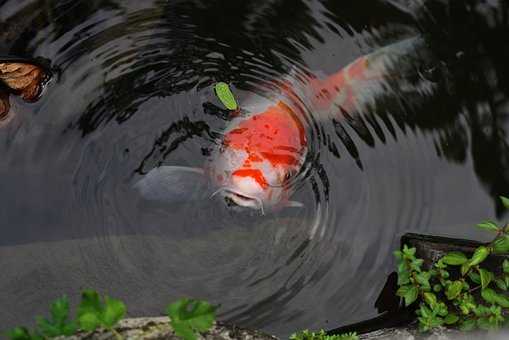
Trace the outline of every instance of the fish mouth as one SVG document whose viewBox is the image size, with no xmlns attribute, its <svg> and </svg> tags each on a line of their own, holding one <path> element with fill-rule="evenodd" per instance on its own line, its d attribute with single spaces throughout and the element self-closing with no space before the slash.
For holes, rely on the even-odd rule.
<svg viewBox="0 0 509 340">
<path fill-rule="evenodd" d="M 218 194 L 221 194 L 225 201 L 228 206 L 237 206 L 250 208 L 258 210 L 261 210 L 262 215 L 264 215 L 264 210 L 263 203 L 260 198 L 248 195 L 245 194 L 237 190 L 230 188 L 223 187 L 214 192 L 211 196 L 212 197 Z"/>
</svg>

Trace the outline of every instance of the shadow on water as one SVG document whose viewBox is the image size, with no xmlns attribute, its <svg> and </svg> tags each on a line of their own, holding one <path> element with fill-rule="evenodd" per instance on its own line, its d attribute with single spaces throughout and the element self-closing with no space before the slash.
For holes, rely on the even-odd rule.
<svg viewBox="0 0 509 340">
<path fill-rule="evenodd" d="M 63 293 L 75 298 L 79 288 L 91 286 L 127 300 L 131 315 L 160 314 L 165 303 L 183 295 L 203 297 L 221 305 L 221 318 L 283 335 L 300 328 L 332 328 L 377 315 L 373 304 L 393 264 L 391 254 L 403 232 L 414 231 L 465 237 L 480 237 L 465 228 L 481 219 L 504 217 L 497 195 L 509 193 L 507 121 L 509 106 L 509 71 L 505 65 L 509 55 L 509 8 L 505 2 L 461 1 L 359 1 L 346 6 L 339 1 L 23 1 L 0 1 L 0 56 L 49 59 L 55 74 L 39 103 L 12 102 L 16 117 L 0 131 L 2 198 L 0 224 L 5 228 L 0 243 L 0 265 L 5 276 L 0 283 L 0 305 L 13 306 L 9 315 L 0 314 L 1 327 L 10 327 L 45 312 L 48 301 Z M 267 216 L 246 212 L 235 213 L 216 200 L 170 206 L 145 202 L 131 190 L 132 183 L 158 165 L 202 166 L 222 136 L 230 117 L 214 96 L 211 86 L 218 81 L 230 82 L 241 104 L 251 97 L 271 98 L 289 79 L 300 87 L 316 77 L 333 74 L 357 58 L 413 35 L 424 37 L 424 48 L 417 51 L 411 73 L 402 84 L 387 78 L 386 87 L 366 108 L 348 111 L 340 107 L 325 120 L 319 120 L 312 109 L 306 119 L 310 144 L 306 173 L 294 198 L 304 203 L 305 209 L 285 210 Z M 308 237 L 316 227 L 318 237 Z"/>
</svg>

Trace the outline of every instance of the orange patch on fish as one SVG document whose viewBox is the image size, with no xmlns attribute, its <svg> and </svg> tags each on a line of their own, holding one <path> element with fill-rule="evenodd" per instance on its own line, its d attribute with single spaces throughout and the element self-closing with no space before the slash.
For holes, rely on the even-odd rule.
<svg viewBox="0 0 509 340">
<path fill-rule="evenodd" d="M 248 156 L 243 166 L 249 168 L 252 164 L 267 161 L 275 167 L 280 166 L 284 167 L 297 165 L 302 152 L 306 144 L 306 137 L 304 127 L 288 106 L 281 102 L 270 107 L 264 112 L 256 115 L 239 123 L 237 127 L 226 134 L 224 141 L 224 146 L 245 151 Z"/>
</svg>

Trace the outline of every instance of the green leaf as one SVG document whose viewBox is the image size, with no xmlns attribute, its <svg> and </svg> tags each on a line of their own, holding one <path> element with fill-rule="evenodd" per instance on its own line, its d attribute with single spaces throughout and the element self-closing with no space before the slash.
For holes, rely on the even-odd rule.
<svg viewBox="0 0 509 340">
<path fill-rule="evenodd" d="M 494 278 L 494 274 L 486 270 L 487 269 L 480 268 L 479 271 L 480 276 L 481 280 L 481 285 L 483 289 L 487 287 L 489 287 L 488 286 Z"/>
<path fill-rule="evenodd" d="M 465 319 L 460 325 L 460 330 L 464 332 L 468 332 L 474 330 L 476 326 L 476 322 L 475 319 Z"/>
<path fill-rule="evenodd" d="M 469 272 L 468 276 L 472 281 L 473 282 L 477 284 L 481 284 L 481 279 L 479 274 L 472 271 L 473 272 Z"/>
<path fill-rule="evenodd" d="M 507 291 L 508 288 L 505 281 L 502 279 L 498 278 L 497 277 L 494 281 L 498 288 L 504 291 Z"/>
<path fill-rule="evenodd" d="M 481 263 L 487 258 L 490 253 L 490 251 L 487 247 L 483 246 L 479 246 L 475 251 L 470 261 L 469 260 L 470 266 L 475 266 Z"/>
<path fill-rule="evenodd" d="M 100 321 L 99 317 L 96 313 L 90 312 L 85 312 L 87 313 L 83 313 L 78 316 L 78 322 L 81 329 L 87 331 L 93 331 L 100 326 Z"/>
<path fill-rule="evenodd" d="M 465 276 L 468 271 L 470 270 L 471 266 L 470 262 L 467 262 L 462 265 L 461 266 L 461 275 L 464 276 Z"/>
<path fill-rule="evenodd" d="M 215 312 L 216 308 L 205 301 L 187 299 L 181 299 L 172 304 L 167 307 L 167 312 L 172 327 L 177 335 L 183 337 L 187 340 L 193 340 L 196 336 L 196 332 L 205 332 L 211 328 L 215 319 Z M 194 338 L 189 336 L 192 332 Z"/>
<path fill-rule="evenodd" d="M 184 339 L 185 340 L 195 340 L 197 339 L 197 335 L 190 326 L 184 323 L 170 321 L 170 323 L 176 335 Z"/>
<path fill-rule="evenodd" d="M 126 312 L 126 306 L 119 300 L 114 299 L 107 297 L 105 299 L 104 308 L 101 317 L 102 325 L 108 328 L 112 328 L 117 322 L 123 318 Z"/>
<path fill-rule="evenodd" d="M 112 329 L 116 324 L 126 313 L 126 307 L 121 301 L 107 297 L 104 298 L 104 303 L 96 291 L 90 290 L 86 290 L 82 292 L 82 299 L 78 308 L 77 314 L 80 327 L 81 328 L 88 331 L 92 331 L 101 326 L 107 329 Z"/>
<path fill-rule="evenodd" d="M 503 272 L 507 274 L 509 273 L 509 260 L 505 259 L 503 262 Z"/>
<path fill-rule="evenodd" d="M 509 209 L 509 198 L 503 196 L 499 196 L 500 199 L 503 205 L 506 209 Z"/>
<path fill-rule="evenodd" d="M 415 275 L 415 279 L 424 290 L 430 290 L 431 288 L 431 286 L 429 282 L 430 276 L 431 275 L 427 272 L 422 272 L 420 273 Z"/>
<path fill-rule="evenodd" d="M 497 237 L 493 243 L 492 244 L 493 249 L 494 253 L 505 253 L 509 252 L 509 235 L 500 235 L 502 236 Z"/>
<path fill-rule="evenodd" d="M 84 290 L 82 293 L 81 300 L 77 313 L 78 317 L 84 314 L 91 313 L 98 315 L 102 312 L 102 305 L 99 294 L 95 291 L 91 290 Z"/>
<path fill-rule="evenodd" d="M 414 247 L 409 248 L 406 244 L 403 247 L 402 253 L 407 256 L 411 258 L 413 258 L 414 257 L 416 252 L 416 248 Z"/>
<path fill-rule="evenodd" d="M 456 323 L 459 321 L 459 317 L 456 314 L 450 313 L 444 318 L 444 323 L 448 325 L 451 325 Z"/>
<path fill-rule="evenodd" d="M 413 286 L 406 292 L 406 293 L 404 296 L 405 301 L 405 305 L 408 306 L 414 302 L 417 299 L 418 295 L 418 291 L 417 287 Z"/>
<path fill-rule="evenodd" d="M 424 299 L 427 304 L 432 308 L 437 304 L 437 299 L 435 294 L 429 292 L 425 292 L 424 295 Z"/>
<path fill-rule="evenodd" d="M 7 335 L 11 340 L 31 340 L 32 336 L 29 331 L 26 327 L 16 327 L 8 332 Z"/>
<path fill-rule="evenodd" d="M 51 306 L 51 315 L 53 319 L 54 322 L 58 324 L 62 324 L 66 322 L 68 318 L 69 309 L 69 305 L 68 300 L 66 296 L 63 296 L 63 297 L 54 301 Z"/>
<path fill-rule="evenodd" d="M 479 228 L 490 231 L 497 232 L 499 231 L 499 228 L 497 224 L 492 221 L 491 221 L 487 220 L 489 221 L 484 221 L 476 225 L 479 227 Z"/>
<path fill-rule="evenodd" d="M 463 285 L 462 281 L 456 280 L 458 281 L 453 281 L 447 288 L 446 293 L 445 293 L 448 299 L 451 300 L 455 299 L 461 292 L 463 287 Z"/>
<path fill-rule="evenodd" d="M 77 328 L 76 324 L 72 321 L 68 321 L 69 313 L 69 305 L 67 297 L 63 295 L 63 297 L 54 301 L 51 305 L 50 310 L 51 318 L 50 320 L 40 317 L 36 318 L 38 327 L 42 335 L 49 337 L 53 337 L 70 335 L 74 333 Z"/>
<path fill-rule="evenodd" d="M 406 271 L 402 271 L 398 273 L 398 286 L 402 286 L 407 284 L 410 283 L 410 272 Z"/>
<path fill-rule="evenodd" d="M 481 297 L 487 302 L 491 304 L 495 304 L 497 299 L 497 295 L 495 291 L 491 288 L 481 289 Z"/>
<path fill-rule="evenodd" d="M 505 308 L 509 308 L 509 298 L 507 296 L 498 294 L 496 296 L 496 303 L 502 307 Z"/>
<path fill-rule="evenodd" d="M 436 292 L 440 292 L 442 290 L 442 286 L 439 284 L 435 284 L 433 287 L 433 291 Z"/>
<path fill-rule="evenodd" d="M 458 252 L 454 251 L 456 252 L 450 252 L 442 258 L 443 262 L 449 265 L 461 265 L 467 262 L 469 260 L 468 259 L 464 253 Z"/>
<path fill-rule="evenodd" d="M 218 98 L 222 103 L 228 110 L 236 110 L 238 107 L 237 103 L 234 96 L 229 87 L 229 85 L 223 82 L 219 82 L 214 87 L 216 95 Z"/>
</svg>

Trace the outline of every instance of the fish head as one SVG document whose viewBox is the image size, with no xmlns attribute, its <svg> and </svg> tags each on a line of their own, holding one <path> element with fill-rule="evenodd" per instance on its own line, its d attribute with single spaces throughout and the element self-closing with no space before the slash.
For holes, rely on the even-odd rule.
<svg viewBox="0 0 509 340">
<path fill-rule="evenodd" d="M 306 150 L 306 143 L 303 125 L 283 103 L 269 107 L 261 113 L 236 121 L 225 134 L 221 146 L 213 155 L 213 164 L 211 168 L 211 175 L 218 189 L 213 195 L 220 195 L 228 205 L 260 210 L 262 213 L 287 201 L 292 191 L 292 187 L 286 184 L 297 173 L 302 165 Z"/>
</svg>

